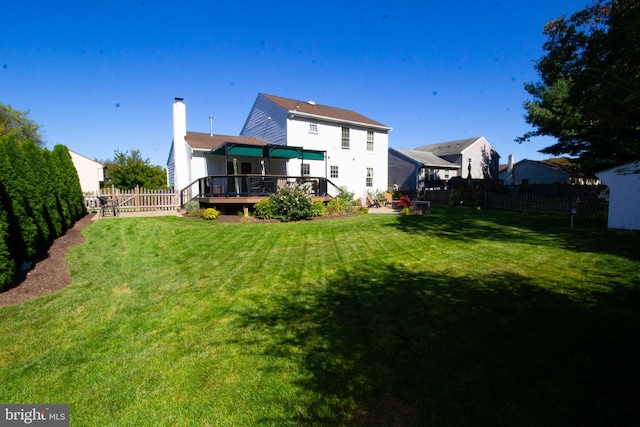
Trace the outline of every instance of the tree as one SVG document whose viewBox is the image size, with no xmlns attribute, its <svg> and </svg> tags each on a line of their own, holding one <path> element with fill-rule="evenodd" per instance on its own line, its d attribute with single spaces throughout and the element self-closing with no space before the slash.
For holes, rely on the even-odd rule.
<svg viewBox="0 0 640 427">
<path fill-rule="evenodd" d="M 166 188 L 166 175 L 162 167 L 151 165 L 149 159 L 143 159 L 138 150 L 132 150 L 130 155 L 128 151 L 122 152 L 116 150 L 113 160 L 104 162 L 109 180 L 109 185 L 122 190 L 129 190 L 138 187 L 150 189 L 155 189 Z"/>
<path fill-rule="evenodd" d="M 516 139 L 519 144 L 537 136 L 551 136 L 557 139 L 556 143 L 545 148 L 539 152 L 556 156 L 567 154 L 578 158 L 584 171 L 593 172 L 640 159 L 640 0 L 598 0 L 568 18 L 563 16 L 547 23 L 543 32 L 547 38 L 543 46 L 546 53 L 537 63 L 535 67 L 541 78 L 540 82 L 525 84 L 525 89 L 534 99 L 525 101 L 525 120 L 536 129 Z"/>
<path fill-rule="evenodd" d="M 0 103 L 0 136 L 13 135 L 18 142 L 24 142 L 30 140 L 34 141 L 38 146 L 43 147 L 45 146 L 45 142 L 39 132 L 40 128 L 40 125 L 28 118 L 29 111 L 24 112 L 14 109 L 8 105 L 4 105 Z"/>
</svg>

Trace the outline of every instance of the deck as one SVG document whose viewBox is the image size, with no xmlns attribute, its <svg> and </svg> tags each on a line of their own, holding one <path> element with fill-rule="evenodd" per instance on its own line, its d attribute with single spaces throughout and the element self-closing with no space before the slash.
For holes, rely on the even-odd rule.
<svg viewBox="0 0 640 427">
<path fill-rule="evenodd" d="M 274 175 L 213 175 L 198 179 L 189 186 L 181 191 L 180 196 L 183 205 L 190 200 L 196 201 L 204 205 L 252 205 L 265 199 L 276 192 L 281 188 L 291 188 L 297 186 L 303 190 L 307 195 L 315 201 L 327 202 L 338 194 L 338 188 L 329 179 L 322 177 Z"/>
</svg>

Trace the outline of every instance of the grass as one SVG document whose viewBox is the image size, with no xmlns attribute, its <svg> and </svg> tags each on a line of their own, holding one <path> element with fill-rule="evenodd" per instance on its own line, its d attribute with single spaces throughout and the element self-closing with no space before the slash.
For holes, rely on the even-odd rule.
<svg viewBox="0 0 640 427">
<path fill-rule="evenodd" d="M 0 310 L 0 403 L 70 403 L 72 426 L 163 425 L 332 425 L 473 425 L 510 426 L 631 425 L 639 423 L 640 352 L 637 343 L 640 312 L 640 234 L 604 230 L 603 224 L 578 222 L 572 231 L 567 217 L 550 217 L 500 212 L 436 208 L 428 217 L 367 215 L 336 220 L 280 224 L 243 224 L 190 221 L 179 218 L 137 218 L 97 221 L 85 230 L 86 242 L 67 256 L 74 283 L 58 293 Z"/>
</svg>

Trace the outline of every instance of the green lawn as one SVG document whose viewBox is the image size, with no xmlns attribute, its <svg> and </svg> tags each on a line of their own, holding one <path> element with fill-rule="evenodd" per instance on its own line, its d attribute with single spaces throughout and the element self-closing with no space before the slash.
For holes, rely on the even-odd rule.
<svg viewBox="0 0 640 427">
<path fill-rule="evenodd" d="M 640 234 L 607 231 L 602 223 L 586 223 L 578 218 L 572 231 L 567 217 L 548 217 L 504 212 L 435 208 L 433 215 L 405 217 L 374 215 L 295 223 L 221 223 L 173 218 L 135 218 L 97 221 L 83 231 L 87 241 L 67 256 L 74 283 L 58 293 L 15 306 L 0 308 L 0 403 L 70 403 L 72 426 L 305 425 L 551 426 L 630 425 L 640 423 L 640 292 Z"/>
</svg>

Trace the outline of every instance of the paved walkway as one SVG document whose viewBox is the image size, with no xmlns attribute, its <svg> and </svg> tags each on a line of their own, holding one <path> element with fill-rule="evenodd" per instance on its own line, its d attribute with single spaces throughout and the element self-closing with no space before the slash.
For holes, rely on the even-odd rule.
<svg viewBox="0 0 640 427">
<path fill-rule="evenodd" d="M 369 208 L 368 213 L 371 214 L 394 214 L 398 215 L 399 214 L 399 210 L 384 206 L 379 208 L 373 207 Z"/>
</svg>

